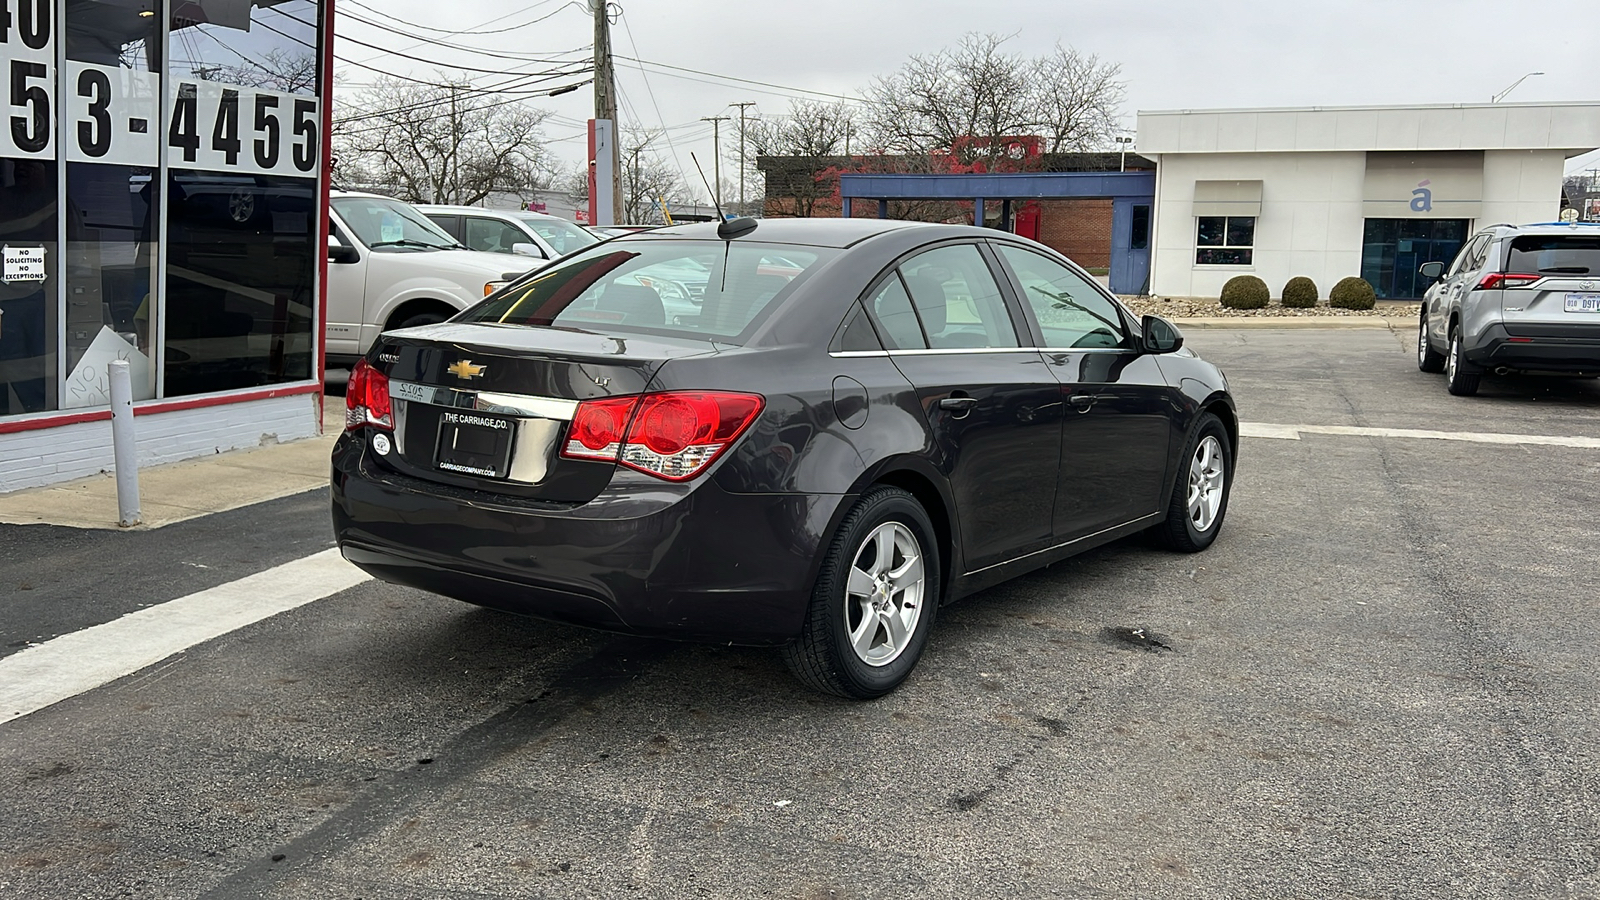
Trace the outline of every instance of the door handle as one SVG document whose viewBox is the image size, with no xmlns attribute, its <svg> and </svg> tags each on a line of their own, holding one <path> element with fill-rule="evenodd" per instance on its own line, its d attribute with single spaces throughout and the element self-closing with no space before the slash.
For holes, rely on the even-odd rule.
<svg viewBox="0 0 1600 900">
<path fill-rule="evenodd" d="M 1095 403 L 1099 399 L 1099 395 L 1091 394 L 1075 394 L 1068 398 L 1068 402 L 1080 412 L 1087 412 Z"/>
<path fill-rule="evenodd" d="M 952 396 L 939 400 L 938 405 L 940 409 L 952 411 L 962 414 L 969 412 L 978 404 L 977 398 L 962 396 Z"/>
</svg>

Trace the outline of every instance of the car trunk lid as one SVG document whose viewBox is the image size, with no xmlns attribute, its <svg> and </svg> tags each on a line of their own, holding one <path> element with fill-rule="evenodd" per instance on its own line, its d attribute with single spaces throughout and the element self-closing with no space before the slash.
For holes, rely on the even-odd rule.
<svg viewBox="0 0 1600 900">
<path fill-rule="evenodd" d="M 560 452 L 573 416 L 581 401 L 646 392 L 657 370 L 670 359 L 718 353 L 717 345 L 708 341 L 489 324 L 448 323 L 386 334 L 380 342 L 375 365 L 388 376 L 394 415 L 394 448 L 381 462 L 406 475 L 450 485 L 493 491 L 516 498 L 577 504 L 592 500 L 608 484 L 616 463 L 563 458 Z"/>
</svg>

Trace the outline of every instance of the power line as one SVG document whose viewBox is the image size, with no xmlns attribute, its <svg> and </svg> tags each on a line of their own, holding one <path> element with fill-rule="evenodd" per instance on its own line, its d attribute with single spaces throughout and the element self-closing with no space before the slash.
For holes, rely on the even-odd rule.
<svg viewBox="0 0 1600 900">
<path fill-rule="evenodd" d="M 742 84 L 754 85 L 802 94 L 818 96 L 853 103 L 865 103 L 865 99 L 801 88 L 787 86 L 724 75 L 646 60 L 619 56 L 618 58 L 641 64 L 649 65 L 657 68 L 690 73 Z"/>
<path fill-rule="evenodd" d="M 345 2 L 409 27 L 455 36 L 466 35 L 485 35 L 506 33 L 543 21 L 562 11 L 570 2 L 557 10 L 546 15 L 521 24 L 500 29 L 486 30 L 463 30 L 455 31 L 414 23 L 370 6 L 357 0 L 342 0 Z M 541 0 L 524 8 L 491 20 L 486 25 L 546 5 L 555 0 Z"/>
<path fill-rule="evenodd" d="M 682 182 L 687 187 L 691 184 L 677 152 L 670 133 L 671 129 L 666 126 L 663 114 L 643 66 L 639 64 L 638 69 L 658 118 L 662 125 L 662 131 Z M 633 50 L 637 57 L 639 52 L 628 19 L 625 14 L 619 18 Z"/>
<path fill-rule="evenodd" d="M 520 61 L 555 63 L 567 63 L 572 61 L 560 57 L 577 52 L 576 50 L 565 51 L 554 56 L 535 54 L 496 51 L 433 39 L 423 39 L 424 44 L 476 55 Z M 400 30 L 366 18 L 354 13 L 345 12 L 340 15 L 340 21 L 352 21 L 393 34 L 405 37 L 413 37 Z M 361 43 L 346 35 L 339 35 L 354 42 Z"/>
</svg>

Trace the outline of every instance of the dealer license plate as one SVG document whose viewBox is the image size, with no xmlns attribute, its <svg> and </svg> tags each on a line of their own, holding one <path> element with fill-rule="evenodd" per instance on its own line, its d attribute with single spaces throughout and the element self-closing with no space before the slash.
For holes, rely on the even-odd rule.
<svg viewBox="0 0 1600 900">
<path fill-rule="evenodd" d="M 509 419 L 477 413 L 446 410 L 441 413 L 436 465 L 442 471 L 497 479 L 507 477 L 516 423 Z"/>
<path fill-rule="evenodd" d="M 1580 312 L 1593 313 L 1600 312 L 1600 293 L 1566 293 L 1565 298 L 1565 312 Z"/>
</svg>

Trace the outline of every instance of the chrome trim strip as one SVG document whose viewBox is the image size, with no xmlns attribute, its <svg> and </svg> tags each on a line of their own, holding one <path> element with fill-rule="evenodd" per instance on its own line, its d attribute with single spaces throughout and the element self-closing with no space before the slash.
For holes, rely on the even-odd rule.
<svg viewBox="0 0 1600 900">
<path fill-rule="evenodd" d="M 1134 519 L 1124 523 L 1106 528 L 1096 532 L 1014 558 L 990 565 L 977 570 L 967 572 L 961 577 L 967 577 L 1027 559 L 1031 557 L 1061 549 L 1128 526 L 1161 519 L 1165 513 L 1157 512 L 1143 517 Z"/>
<path fill-rule="evenodd" d="M 547 419 L 570 421 L 579 405 L 579 401 L 515 394 L 473 391 L 444 386 L 427 385 L 391 380 L 389 384 L 391 398 L 453 408 L 462 408 L 523 418 Z"/>
<path fill-rule="evenodd" d="M 960 348 L 860 351 L 830 351 L 829 356 L 836 358 L 889 357 L 898 356 L 990 354 L 1017 353 L 1039 353 L 1040 349 L 1031 347 L 1017 347 L 1015 348 Z"/>
</svg>

